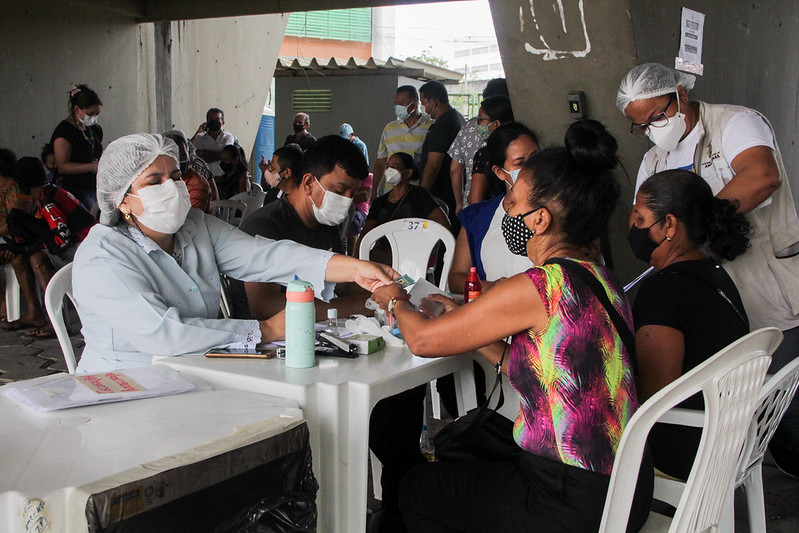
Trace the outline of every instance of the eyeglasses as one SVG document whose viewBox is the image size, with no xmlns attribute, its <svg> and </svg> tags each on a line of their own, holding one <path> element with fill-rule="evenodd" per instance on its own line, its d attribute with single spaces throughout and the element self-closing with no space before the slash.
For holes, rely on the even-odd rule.
<svg viewBox="0 0 799 533">
<path fill-rule="evenodd" d="M 665 127 L 669 123 L 669 118 L 666 114 L 666 112 L 671 105 L 676 99 L 676 93 L 671 93 L 669 96 L 669 100 L 663 111 L 652 118 L 649 122 L 642 124 L 631 123 L 630 132 L 632 134 L 639 137 L 647 137 L 650 131 L 650 127 L 659 128 Z"/>
<path fill-rule="evenodd" d="M 478 116 L 477 119 L 478 123 L 482 123 L 486 121 L 488 121 L 486 123 L 490 124 L 494 120 L 489 117 L 482 117 Z"/>
</svg>

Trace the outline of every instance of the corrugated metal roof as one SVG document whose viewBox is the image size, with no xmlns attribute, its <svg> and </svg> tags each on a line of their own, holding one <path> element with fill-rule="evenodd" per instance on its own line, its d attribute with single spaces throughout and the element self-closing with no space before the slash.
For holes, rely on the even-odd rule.
<svg viewBox="0 0 799 533">
<path fill-rule="evenodd" d="M 333 57 L 331 58 L 279 56 L 274 73 L 275 77 L 315 75 L 323 76 L 350 75 L 377 75 L 386 74 L 399 75 L 424 80 L 431 80 L 459 82 L 464 75 L 455 71 L 409 58 L 402 60 L 391 57 L 385 61 L 371 57 L 367 60 L 351 57 L 347 59 Z"/>
</svg>

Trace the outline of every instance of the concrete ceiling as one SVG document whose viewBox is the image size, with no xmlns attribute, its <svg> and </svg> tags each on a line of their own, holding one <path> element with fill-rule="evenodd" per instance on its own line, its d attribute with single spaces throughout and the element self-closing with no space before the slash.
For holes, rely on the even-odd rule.
<svg viewBox="0 0 799 533">
<path fill-rule="evenodd" d="M 321 10 L 426 3 L 431 0 L 226 0 L 222 1 L 218 0 L 68 0 L 64 2 L 75 7 L 100 11 L 110 11 L 134 18 L 139 22 L 149 22 L 214 18 Z M 441 2 L 456 0 L 437 0 Z"/>
</svg>

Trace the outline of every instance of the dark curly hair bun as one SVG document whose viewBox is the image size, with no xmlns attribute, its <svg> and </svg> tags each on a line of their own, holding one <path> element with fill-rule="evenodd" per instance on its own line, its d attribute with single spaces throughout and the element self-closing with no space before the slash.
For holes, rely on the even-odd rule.
<svg viewBox="0 0 799 533">
<path fill-rule="evenodd" d="M 595 120 L 584 119 L 573 123 L 568 129 L 564 138 L 565 146 L 576 163 L 582 166 L 594 168 L 596 171 L 611 170 L 618 164 L 617 152 L 618 146 L 616 139 L 611 135 L 601 123 Z"/>
</svg>

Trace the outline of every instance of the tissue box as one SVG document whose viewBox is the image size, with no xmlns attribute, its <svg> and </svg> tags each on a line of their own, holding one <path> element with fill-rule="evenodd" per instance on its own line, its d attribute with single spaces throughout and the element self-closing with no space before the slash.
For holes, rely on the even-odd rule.
<svg viewBox="0 0 799 533">
<path fill-rule="evenodd" d="M 358 354 L 370 354 L 378 351 L 384 348 L 385 342 L 383 338 L 375 335 L 358 334 L 347 338 L 346 340 L 351 344 L 356 346 L 356 350 Z"/>
</svg>

